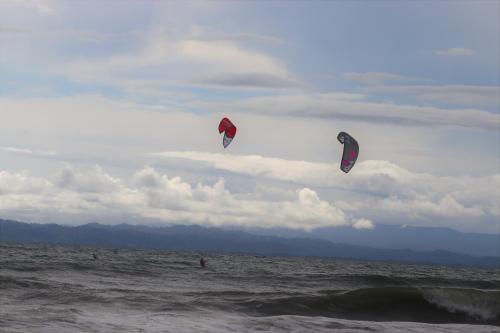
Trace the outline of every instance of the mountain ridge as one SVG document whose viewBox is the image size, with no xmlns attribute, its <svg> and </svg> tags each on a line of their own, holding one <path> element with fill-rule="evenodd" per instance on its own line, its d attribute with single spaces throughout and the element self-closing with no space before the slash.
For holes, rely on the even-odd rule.
<svg viewBox="0 0 500 333">
<path fill-rule="evenodd" d="M 153 227 L 123 224 L 117 225 L 106 225 L 94 223 L 77 226 L 66 226 L 55 224 L 32 224 L 8 220 L 0 220 L 0 244 L 10 244 L 14 243 L 29 244 L 35 243 L 65 245 L 73 246 L 77 245 L 122 248 L 135 248 L 190 251 L 243 253 L 261 255 L 274 255 L 316 257 L 327 257 L 341 259 L 387 261 L 444 265 L 457 265 L 496 268 L 500 268 L 500 256 L 484 256 L 480 257 L 440 250 L 430 251 L 416 251 L 409 249 L 380 249 L 348 244 L 336 243 L 323 239 L 307 238 L 288 238 L 266 235 L 258 235 L 238 230 L 226 230 L 218 228 L 193 225 L 177 225 L 165 227 Z"/>
</svg>

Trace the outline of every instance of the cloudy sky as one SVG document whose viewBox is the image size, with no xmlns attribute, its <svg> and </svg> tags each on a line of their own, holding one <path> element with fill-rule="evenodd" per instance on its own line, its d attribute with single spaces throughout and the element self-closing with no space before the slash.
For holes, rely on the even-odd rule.
<svg viewBox="0 0 500 333">
<path fill-rule="evenodd" d="M 444 226 L 463 231 L 498 233 L 500 213 L 500 134 L 499 41 L 500 3 L 496 1 L 422 1 L 234 2 L 187 2 L 3 0 L 0 4 L 0 217 L 35 222 L 55 222 L 75 225 L 88 222 L 161 224 L 180 223 L 211 225 L 310 228 L 321 226 L 352 225 L 356 229 L 376 228 L 377 224 Z M 348 132 L 360 142 L 360 158 L 349 175 L 338 170 L 342 147 L 335 138 L 339 131 Z M 216 125 L 226 115 L 239 127 L 236 139 L 225 151 Z"/>
</svg>

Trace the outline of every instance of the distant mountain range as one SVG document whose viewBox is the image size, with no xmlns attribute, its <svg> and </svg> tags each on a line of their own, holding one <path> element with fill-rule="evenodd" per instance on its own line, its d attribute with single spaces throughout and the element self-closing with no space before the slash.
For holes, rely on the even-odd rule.
<svg viewBox="0 0 500 333">
<path fill-rule="evenodd" d="M 180 251 L 184 250 L 206 252 L 224 252 L 263 255 L 328 257 L 343 259 L 349 259 L 406 262 L 445 265 L 458 265 L 500 268 L 500 256 L 473 256 L 466 254 L 459 254 L 441 250 L 425 251 L 417 251 L 405 248 L 397 249 L 384 249 L 364 246 L 336 243 L 325 239 L 313 238 L 316 233 L 309 233 L 307 237 L 296 237 L 290 232 L 283 237 L 258 234 L 236 230 L 226 230 L 218 228 L 209 228 L 197 226 L 187 226 L 151 227 L 122 224 L 111 226 L 92 223 L 75 227 L 52 224 L 31 224 L 6 220 L 0 220 L 0 244 L 21 243 L 27 244 L 34 243 L 91 246 L 119 248 L 136 248 L 174 250 Z M 327 227 L 323 233 L 322 237 L 331 237 Z M 263 233 L 262 229 L 253 231 Z"/>
<path fill-rule="evenodd" d="M 398 249 L 407 248 L 412 250 L 421 251 L 443 250 L 453 252 L 478 256 L 500 256 L 500 235 L 475 233 L 464 233 L 454 230 L 446 228 L 430 227 L 419 227 L 377 224 L 374 229 L 363 229 L 357 230 L 350 226 L 345 226 L 318 228 L 309 232 L 300 230 L 281 228 L 266 229 L 262 228 L 247 229 L 248 232 L 261 235 L 270 235 L 289 238 L 317 238 L 339 243 L 344 243 L 355 245 L 389 249 Z"/>
</svg>

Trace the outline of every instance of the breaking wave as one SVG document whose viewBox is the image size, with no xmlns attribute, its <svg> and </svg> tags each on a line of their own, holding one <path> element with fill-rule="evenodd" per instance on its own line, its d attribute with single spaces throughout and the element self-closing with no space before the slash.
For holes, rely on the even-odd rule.
<svg viewBox="0 0 500 333">
<path fill-rule="evenodd" d="M 251 301 L 243 304 L 262 315 L 283 315 L 322 316 L 360 320 L 383 321 L 414 321 L 432 323 L 483 323 L 495 325 L 500 325 L 500 290 L 484 291 L 472 289 L 448 288 L 381 287 L 357 289 L 352 291 L 323 291 L 323 295 L 296 296 L 267 300 Z"/>
</svg>

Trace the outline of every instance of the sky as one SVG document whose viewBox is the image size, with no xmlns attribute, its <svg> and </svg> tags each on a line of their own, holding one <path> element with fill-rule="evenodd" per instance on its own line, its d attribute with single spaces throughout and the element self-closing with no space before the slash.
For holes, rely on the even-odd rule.
<svg viewBox="0 0 500 333">
<path fill-rule="evenodd" d="M 30 222 L 75 225 L 92 222 L 164 225 L 177 223 L 235 227 L 283 227 L 310 230 L 317 227 L 349 225 L 359 230 L 376 228 L 378 223 L 411 226 L 446 227 L 466 232 L 497 233 L 500 227 L 500 2 L 496 1 L 241 1 L 91 1 L 7 0 L 0 1 L 0 216 Z M 338 170 L 342 147 L 335 137 L 342 130 L 352 135 L 360 144 L 359 160 L 348 175 Z M 239 127 L 235 140 L 224 150 L 217 123 L 226 115 Z"/>
</svg>

